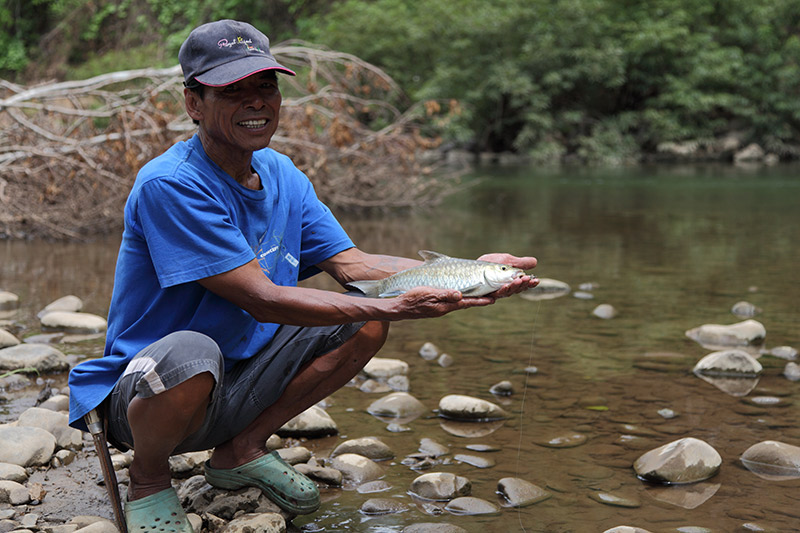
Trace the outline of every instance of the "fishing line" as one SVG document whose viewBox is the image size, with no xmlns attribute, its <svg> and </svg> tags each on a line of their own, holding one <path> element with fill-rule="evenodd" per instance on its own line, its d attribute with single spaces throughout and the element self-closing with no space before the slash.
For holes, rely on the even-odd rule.
<svg viewBox="0 0 800 533">
<path fill-rule="evenodd" d="M 528 384 L 531 374 L 529 370 L 532 365 L 533 359 L 535 339 L 535 326 L 542 303 L 540 299 L 536 307 L 531 328 L 530 353 L 527 367 L 524 370 L 525 377 L 521 402 L 519 426 L 519 436 L 516 463 L 516 472 L 515 477 L 519 477 L 520 471 L 521 451 L 523 436 L 524 409 L 528 388 Z M 522 532 L 527 532 L 522 520 L 522 507 L 517 507 L 518 521 Z"/>
</svg>

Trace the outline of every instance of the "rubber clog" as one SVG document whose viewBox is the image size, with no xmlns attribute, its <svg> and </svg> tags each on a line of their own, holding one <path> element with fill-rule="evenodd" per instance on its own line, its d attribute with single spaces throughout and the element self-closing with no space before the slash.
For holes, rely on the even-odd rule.
<svg viewBox="0 0 800 533">
<path fill-rule="evenodd" d="M 125 502 L 125 518 L 129 533 L 194 533 L 193 529 L 187 518 L 174 489 L 170 488 L 138 500 Z"/>
<path fill-rule="evenodd" d="M 313 513 L 320 507 L 320 496 L 318 488 L 314 482 L 288 465 L 275 451 L 236 468 L 230 469 L 215 469 L 211 467 L 208 461 L 204 464 L 205 478 L 209 484 L 215 487 L 233 490 L 245 487 L 258 487 L 274 502 L 284 511 L 297 515 Z"/>
</svg>

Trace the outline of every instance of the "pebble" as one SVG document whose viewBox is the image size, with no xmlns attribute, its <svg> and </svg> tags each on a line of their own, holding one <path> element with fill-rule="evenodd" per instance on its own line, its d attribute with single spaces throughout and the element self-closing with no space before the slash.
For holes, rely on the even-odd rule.
<svg viewBox="0 0 800 533">
<path fill-rule="evenodd" d="M 500 510 L 497 506 L 487 501 L 480 498 L 469 496 L 455 498 L 446 504 L 445 510 L 455 515 L 486 515 L 499 514 Z"/>
<path fill-rule="evenodd" d="M 551 497 L 552 493 L 534 484 L 519 478 L 507 477 L 500 480 L 497 486 L 497 492 L 502 496 L 509 507 L 525 507 L 545 500 Z"/>
<path fill-rule="evenodd" d="M 722 462 L 721 457 L 717 451 L 703 440 L 687 437 L 664 445 L 645 453 L 635 461 L 633 467 L 639 477 L 645 480 L 656 483 L 692 483 L 705 480 L 713 476 L 718 472 Z"/>
<path fill-rule="evenodd" d="M 512 395 L 514 391 L 512 383 L 508 380 L 504 380 L 495 384 L 490 388 L 490 392 L 495 395 L 500 396 L 508 396 Z"/>
<path fill-rule="evenodd" d="M 430 342 L 425 342 L 419 350 L 419 354 L 423 359 L 428 360 L 432 360 L 436 358 L 440 353 L 439 348 L 434 344 Z"/>
<path fill-rule="evenodd" d="M 420 416 L 427 410 L 424 404 L 410 394 L 405 392 L 394 392 L 373 402 L 367 409 L 367 412 L 374 416 L 397 418 L 410 421 Z"/>
<path fill-rule="evenodd" d="M 599 318 L 608 320 L 616 317 L 618 313 L 616 309 L 612 305 L 608 304 L 600 304 L 592 311 L 592 315 Z"/>
<path fill-rule="evenodd" d="M 393 458 L 395 455 L 391 448 L 385 443 L 376 437 L 362 437 L 364 438 L 351 439 L 341 443 L 332 451 L 330 457 L 335 457 L 347 453 L 354 453 L 366 457 L 375 461 L 384 461 Z"/>
<path fill-rule="evenodd" d="M 439 403 L 439 415 L 443 417 L 458 420 L 479 420 L 484 421 L 499 420 L 507 418 L 507 414 L 502 408 L 491 402 L 470 396 L 453 394 L 443 397 Z"/>
<path fill-rule="evenodd" d="M 457 454 L 452 458 L 457 462 L 464 463 L 473 466 L 477 468 L 490 468 L 496 465 L 496 462 L 492 459 L 485 457 L 481 457 L 472 455 L 464 454 Z"/>
<path fill-rule="evenodd" d="M 371 498 L 362 504 L 360 511 L 367 515 L 381 515 L 398 513 L 403 512 L 408 510 L 408 505 L 396 499 L 388 498 Z"/>
<path fill-rule="evenodd" d="M 417 496 L 425 500 L 442 501 L 447 501 L 460 496 L 464 496 L 470 494 L 471 490 L 471 483 L 467 478 L 447 472 L 435 472 L 424 474 L 416 478 L 411 484 L 410 491 Z"/>
</svg>

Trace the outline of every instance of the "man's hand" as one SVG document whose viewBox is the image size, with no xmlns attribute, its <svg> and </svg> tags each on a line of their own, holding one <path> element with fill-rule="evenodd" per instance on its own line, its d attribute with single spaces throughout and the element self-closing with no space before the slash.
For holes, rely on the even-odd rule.
<svg viewBox="0 0 800 533">
<path fill-rule="evenodd" d="M 522 257 L 518 257 L 505 253 L 491 253 L 480 256 L 477 260 L 506 264 L 524 270 L 528 270 L 534 268 L 538 262 L 536 258 L 528 256 Z M 525 291 L 538 285 L 539 281 L 536 277 L 526 274 L 505 285 L 496 291 L 486 296 L 495 299 L 507 297 Z"/>
</svg>

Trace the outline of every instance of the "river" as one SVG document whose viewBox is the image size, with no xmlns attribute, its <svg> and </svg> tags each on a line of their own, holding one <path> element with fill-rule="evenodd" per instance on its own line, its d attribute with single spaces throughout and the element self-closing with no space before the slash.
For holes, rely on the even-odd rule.
<svg viewBox="0 0 800 533">
<path fill-rule="evenodd" d="M 491 250 L 538 257 L 537 276 L 563 280 L 575 290 L 589 283 L 591 300 L 570 295 L 540 302 L 517 297 L 434 320 L 395 323 L 380 357 L 400 358 L 409 363 L 410 392 L 430 409 L 430 414 L 408 423 L 409 432 L 388 432 L 387 422 L 365 413 L 370 403 L 381 396 L 346 387 L 330 397 L 328 411 L 340 427 L 340 436 L 303 443 L 323 457 L 344 437 L 378 436 L 398 454 L 391 464 L 383 463 L 391 489 L 375 496 L 352 490 L 328 489 L 320 512 L 294 521 L 306 531 L 397 531 L 415 522 L 450 522 L 475 532 L 591 532 L 624 524 L 661 532 L 691 526 L 714 531 L 800 531 L 800 481 L 767 481 L 745 469 L 738 458 L 751 445 L 770 439 L 800 446 L 799 385 L 781 376 L 786 361 L 770 356 L 760 357 L 765 371 L 751 394 L 781 397 L 781 407 L 752 406 L 747 399 L 730 395 L 691 374 L 695 362 L 711 351 L 686 338 L 685 331 L 705 323 L 730 324 L 743 320 L 730 312 L 735 303 L 744 299 L 763 310 L 756 318 L 767 328 L 766 346 L 800 346 L 800 180 L 797 167 L 745 168 L 712 165 L 643 167 L 611 170 L 479 167 L 471 177 L 483 181 L 452 196 L 442 207 L 399 214 L 339 217 L 358 245 L 367 251 L 411 255 L 424 248 L 460 257 L 476 257 Z M 28 326 L 22 336 L 37 333 L 35 312 L 66 293 L 81 296 L 89 313 L 107 314 L 118 238 L 89 243 L 0 242 L 0 288 L 19 294 L 24 306 L 16 320 Z M 435 468 L 469 478 L 473 495 L 496 503 L 497 480 L 508 476 L 521 477 L 553 492 L 550 499 L 523 509 L 504 508 L 493 516 L 430 516 L 414 505 L 406 492 L 417 473 L 400 462 L 416 451 L 423 436 L 432 438 L 452 449 L 449 463 Z M 724 459 L 720 473 L 702 484 L 667 487 L 652 486 L 639 480 L 630 466 L 642 453 L 682 437 L 698 437 L 713 446 Z M 483 427 L 453 428 L 434 415 L 440 398 L 448 394 L 469 394 L 501 404 L 511 415 L 500 427 Z M 395 498 L 411 506 L 405 513 L 374 517 L 359 514 L 360 505 L 371 496 Z M 451 459 L 473 443 L 490 444 L 499 450 L 484 453 L 497 464 L 481 469 Z M 417 354 L 424 342 L 432 342 L 454 359 L 446 368 Z M 586 443 L 567 449 L 542 445 L 552 437 L 572 433 L 585 435 Z M 632 507 L 611 506 L 591 499 L 602 491 L 639 503 Z M 488 389 L 501 380 L 511 380 L 515 392 L 510 397 L 493 397 Z M 611 304 L 619 314 L 608 321 L 591 315 L 600 303 Z M 89 356 L 98 353 L 100 343 L 67 348 Z M 677 416 L 667 419 L 657 412 L 670 408 Z M 321 278 L 308 285 L 333 288 Z"/>
</svg>

